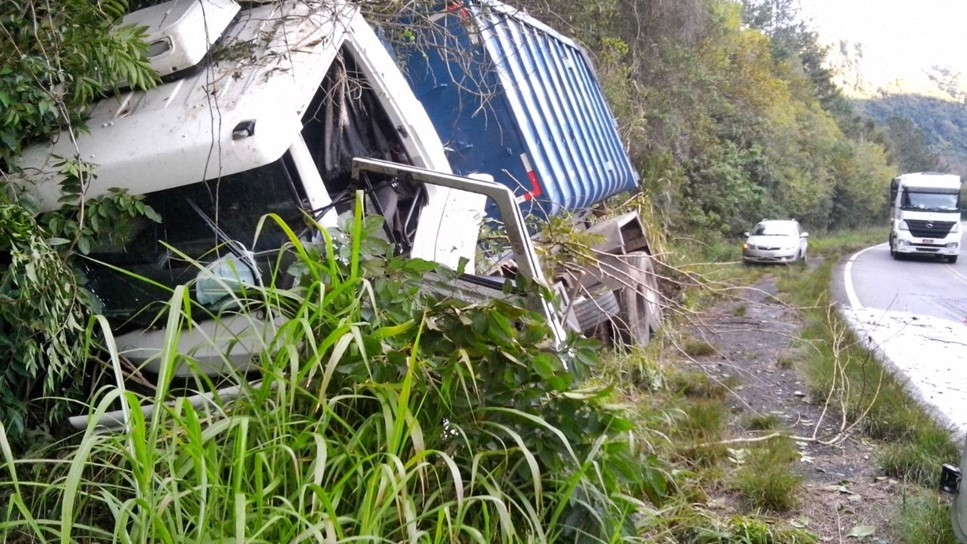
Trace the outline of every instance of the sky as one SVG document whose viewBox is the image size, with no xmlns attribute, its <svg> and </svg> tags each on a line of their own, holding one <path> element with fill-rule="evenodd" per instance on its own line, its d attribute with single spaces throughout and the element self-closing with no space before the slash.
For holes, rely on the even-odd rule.
<svg viewBox="0 0 967 544">
<path fill-rule="evenodd" d="M 941 65 L 967 71 L 967 0 L 800 0 L 802 15 L 820 35 L 823 41 L 842 39 L 863 43 L 865 53 L 889 59 L 899 73 Z"/>
</svg>

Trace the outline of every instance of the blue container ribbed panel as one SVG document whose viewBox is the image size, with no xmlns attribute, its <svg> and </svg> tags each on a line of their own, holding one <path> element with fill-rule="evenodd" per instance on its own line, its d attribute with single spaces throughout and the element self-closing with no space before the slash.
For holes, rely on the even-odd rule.
<svg viewBox="0 0 967 544">
<path fill-rule="evenodd" d="M 563 209 L 580 210 L 615 194 L 637 188 L 638 177 L 623 146 L 613 118 L 585 52 L 572 41 L 539 22 L 495 0 L 464 1 L 470 21 L 465 21 L 455 14 L 444 17 L 449 47 L 459 48 L 478 62 L 470 67 L 449 61 L 441 48 L 424 47 L 405 56 L 407 75 L 445 143 L 451 148 L 451 162 L 457 173 L 487 172 L 522 196 L 532 189 L 520 154 L 528 155 L 540 186 L 541 196 L 521 204 L 526 214 L 552 215 Z M 479 95 L 489 96 L 483 104 L 472 105 Z"/>
</svg>

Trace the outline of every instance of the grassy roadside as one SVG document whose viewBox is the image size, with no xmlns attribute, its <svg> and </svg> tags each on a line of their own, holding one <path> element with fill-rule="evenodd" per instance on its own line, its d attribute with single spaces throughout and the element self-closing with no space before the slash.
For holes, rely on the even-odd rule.
<svg viewBox="0 0 967 544">
<path fill-rule="evenodd" d="M 909 498 L 902 504 L 898 514 L 896 530 L 906 542 L 955 542 L 949 519 L 949 505 L 936 492 L 939 467 L 944 463 L 958 459 L 959 449 L 949 430 L 938 424 L 910 396 L 902 384 L 891 375 L 859 344 L 837 313 L 827 311 L 830 303 L 828 288 L 835 264 L 856 250 L 882 241 L 882 232 L 864 232 L 818 240 L 817 249 L 825 257 L 823 263 L 808 275 L 785 277 L 779 286 L 789 303 L 805 309 L 806 325 L 805 338 L 822 338 L 824 342 L 813 342 L 802 367 L 815 394 L 833 394 L 842 399 L 849 419 L 858 425 L 863 435 L 882 444 L 876 461 L 886 475 L 911 484 Z"/>
<path fill-rule="evenodd" d="M 596 367 L 592 383 L 579 383 L 538 341 L 548 333 L 525 312 L 501 305 L 465 306 L 443 301 L 425 308 L 416 303 L 426 270 L 420 263 L 365 258 L 357 245 L 345 264 L 328 248 L 305 248 L 303 282 L 297 290 L 266 288 L 255 308 L 289 317 L 279 348 L 263 354 L 260 385 L 210 412 L 179 401 L 132 423 L 132 435 L 103 435 L 95 428 L 29 458 L 14 457 L 0 435 L 0 537 L 9 542 L 88 541 L 226 541 L 267 542 L 371 540 L 437 542 L 552 542 L 569 541 L 784 544 L 821 542 L 798 512 L 803 492 L 800 445 L 786 421 L 769 413 L 735 415 L 731 408 L 740 384 L 673 364 L 674 359 L 714 355 L 717 346 L 687 336 L 689 319 L 767 275 L 779 276 L 779 295 L 806 324 L 798 349 L 775 364 L 808 374 L 815 398 L 832 395 L 845 410 L 852 432 L 884 444 L 876 461 L 908 490 L 894 523 L 904 542 L 951 542 L 946 507 L 932 490 L 931 471 L 955 448 L 856 345 L 829 308 L 827 288 L 835 260 L 877 238 L 816 240 L 812 254 L 822 261 L 813 267 L 747 268 L 731 261 L 678 267 L 675 279 L 684 285 L 663 336 L 646 349 L 608 355 L 586 340 L 577 345 Z M 161 379 L 155 404 L 160 406 L 170 379 Z M 134 414 L 140 413 L 138 399 L 124 395 Z M 727 261 L 738 248 L 718 248 Z M 364 241 L 362 222 L 351 239 Z M 172 298 L 172 308 L 181 308 L 181 291 Z M 743 318 L 744 306 L 736 306 L 732 317 Z M 173 343 L 164 353 L 179 358 Z"/>
<path fill-rule="evenodd" d="M 701 357 L 716 349 L 683 333 L 695 313 L 735 294 L 736 288 L 753 285 L 766 274 L 778 275 L 778 299 L 796 309 L 804 328 L 795 342 L 794 357 L 777 364 L 795 369 L 805 378 L 811 397 L 842 408 L 843 434 L 877 444 L 875 461 L 885 477 L 899 481 L 904 490 L 890 531 L 903 542 L 955 542 L 950 526 L 948 502 L 935 492 L 938 466 L 957 458 L 958 449 L 949 432 L 934 422 L 858 342 L 831 306 L 829 287 L 835 264 L 853 252 L 882 241 L 881 229 L 811 238 L 810 251 L 812 266 L 781 268 L 737 266 L 738 247 L 702 248 L 708 259 L 692 259 L 703 264 L 679 265 L 674 274 L 686 286 L 679 296 L 680 305 L 660 344 L 650 346 L 646 352 L 612 360 L 612 381 L 639 384 L 621 391 L 637 408 L 636 417 L 645 439 L 659 458 L 668 459 L 677 489 L 650 531 L 649 541 L 706 542 L 818 542 L 796 515 L 804 483 L 796 468 L 800 458 L 792 432 L 775 415 L 745 416 L 739 421 L 729 418 L 735 383 L 712 380 L 706 374 L 684 371 L 666 362 L 677 357 Z M 735 497 L 734 508 L 724 509 L 716 502 L 720 496 Z"/>
</svg>

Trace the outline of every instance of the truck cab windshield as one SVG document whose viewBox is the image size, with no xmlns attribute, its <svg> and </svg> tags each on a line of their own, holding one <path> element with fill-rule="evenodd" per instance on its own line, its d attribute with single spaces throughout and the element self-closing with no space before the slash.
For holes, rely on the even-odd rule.
<svg viewBox="0 0 967 544">
<path fill-rule="evenodd" d="M 142 217 L 132 221 L 123 232 L 114 234 L 101 242 L 81 265 L 87 276 L 87 287 L 103 306 L 102 311 L 108 318 L 127 319 L 154 303 L 164 303 L 170 295 L 169 288 L 190 282 L 198 274 L 199 266 L 231 253 L 227 245 L 230 241 L 254 252 L 260 268 L 264 271 L 287 238 L 273 220 L 266 220 L 256 239 L 257 224 L 265 214 L 276 213 L 288 224 L 295 226 L 302 218 L 301 196 L 296 191 L 286 156 L 273 163 L 248 171 L 216 179 L 163 190 L 145 195 L 146 202 L 162 217 L 160 224 Z M 155 312 L 145 311 L 145 318 L 153 317 Z M 161 285 L 153 285 L 140 278 L 144 278 Z M 125 269 L 127 273 L 112 268 Z"/>
<path fill-rule="evenodd" d="M 907 190 L 903 194 L 901 202 L 901 208 L 905 210 L 914 210 L 944 212 L 954 212 L 958 211 L 958 194 L 953 193 L 920 192 Z"/>
</svg>

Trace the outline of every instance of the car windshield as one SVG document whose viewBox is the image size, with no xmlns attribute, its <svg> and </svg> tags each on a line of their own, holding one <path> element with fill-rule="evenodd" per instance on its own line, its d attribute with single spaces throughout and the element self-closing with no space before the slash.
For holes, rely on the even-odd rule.
<svg viewBox="0 0 967 544">
<path fill-rule="evenodd" d="M 918 191 L 905 190 L 901 202 L 902 209 L 913 210 L 936 211 L 957 211 L 958 207 L 958 194 L 952 193 L 920 192 Z"/>
<path fill-rule="evenodd" d="M 794 224 L 790 223 L 759 223 L 752 232 L 752 235 L 761 236 L 786 236 L 795 235 L 796 231 Z"/>
</svg>

